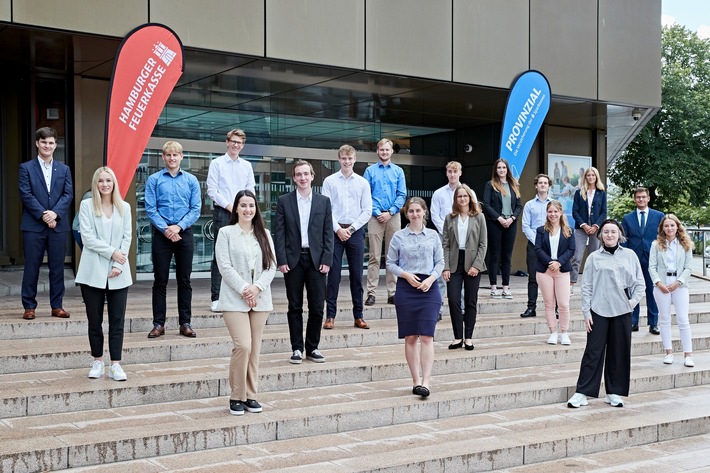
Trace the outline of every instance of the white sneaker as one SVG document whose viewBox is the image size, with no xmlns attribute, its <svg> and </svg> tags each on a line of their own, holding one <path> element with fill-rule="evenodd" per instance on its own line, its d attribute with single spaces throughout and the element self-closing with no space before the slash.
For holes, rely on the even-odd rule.
<svg viewBox="0 0 710 473">
<path fill-rule="evenodd" d="M 299 350 L 294 350 L 289 362 L 293 364 L 301 364 L 303 360 L 302 352 Z"/>
<path fill-rule="evenodd" d="M 575 393 L 568 401 L 567 405 L 571 408 L 579 408 L 580 406 L 584 406 L 588 405 L 587 396 L 583 394 L 579 393 Z"/>
<path fill-rule="evenodd" d="M 219 300 L 216 300 L 211 302 L 210 310 L 213 312 L 220 312 L 219 305 Z"/>
<path fill-rule="evenodd" d="M 127 377 L 120 364 L 116 363 L 111 365 L 108 376 L 116 381 L 126 381 Z"/>
<path fill-rule="evenodd" d="M 674 361 L 674 356 L 671 352 L 671 354 L 668 354 L 664 357 L 663 362 L 665 364 L 672 364 Z"/>
<path fill-rule="evenodd" d="M 502 299 L 502 293 L 496 290 L 492 290 L 490 294 L 490 297 L 494 299 Z"/>
<path fill-rule="evenodd" d="M 560 337 L 560 341 L 561 345 L 567 345 L 567 346 L 571 345 L 571 341 L 568 333 L 562 333 Z"/>
<path fill-rule="evenodd" d="M 558 343 L 558 336 L 557 332 L 553 332 L 549 337 L 547 341 L 548 344 L 555 345 Z"/>
<path fill-rule="evenodd" d="M 575 287 L 574 285 L 570 285 L 570 295 L 574 295 L 575 291 Z"/>
<path fill-rule="evenodd" d="M 91 365 L 90 370 L 88 374 L 88 378 L 97 379 L 104 375 L 105 369 L 103 361 L 99 360 L 95 360 Z"/>
<path fill-rule="evenodd" d="M 684 365 L 687 367 L 694 367 L 695 365 L 691 357 L 685 357 L 684 361 Z"/>
<path fill-rule="evenodd" d="M 623 401 L 618 395 L 614 394 L 607 394 L 604 400 L 605 403 L 609 404 L 613 407 L 621 407 L 625 406 Z"/>
</svg>

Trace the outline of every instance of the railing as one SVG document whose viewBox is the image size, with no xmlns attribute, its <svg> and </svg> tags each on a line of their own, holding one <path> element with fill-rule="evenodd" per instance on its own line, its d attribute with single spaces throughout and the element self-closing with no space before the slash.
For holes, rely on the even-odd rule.
<svg viewBox="0 0 710 473">
<path fill-rule="evenodd" d="M 691 237 L 695 245 L 694 253 L 702 255 L 703 267 L 703 276 L 707 276 L 708 267 L 710 267 L 710 227 L 687 227 L 686 230 Z"/>
</svg>

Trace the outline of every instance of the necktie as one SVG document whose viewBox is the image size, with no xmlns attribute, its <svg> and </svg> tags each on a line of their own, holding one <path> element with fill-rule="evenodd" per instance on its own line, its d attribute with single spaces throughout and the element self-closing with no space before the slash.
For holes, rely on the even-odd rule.
<svg viewBox="0 0 710 473">
<path fill-rule="evenodd" d="M 646 211 L 641 211 L 640 214 L 641 223 L 640 225 L 642 234 L 644 232 L 646 223 L 645 212 Z"/>
</svg>

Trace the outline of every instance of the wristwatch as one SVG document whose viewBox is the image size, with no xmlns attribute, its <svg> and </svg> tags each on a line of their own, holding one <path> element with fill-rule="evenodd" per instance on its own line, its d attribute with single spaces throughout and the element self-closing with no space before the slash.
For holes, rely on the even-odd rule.
<svg viewBox="0 0 710 473">
<path fill-rule="evenodd" d="M 354 233 L 355 233 L 356 230 L 352 225 L 347 229 L 348 233 L 352 235 Z"/>
</svg>

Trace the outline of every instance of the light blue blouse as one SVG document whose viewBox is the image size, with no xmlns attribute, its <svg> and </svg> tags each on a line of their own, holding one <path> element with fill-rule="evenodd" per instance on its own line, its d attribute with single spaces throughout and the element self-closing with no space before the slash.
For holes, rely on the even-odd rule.
<svg viewBox="0 0 710 473">
<path fill-rule="evenodd" d="M 418 274 L 433 275 L 438 279 L 444 267 L 443 250 L 438 233 L 434 230 L 425 228 L 419 233 L 411 232 L 408 226 L 394 234 L 390 242 L 386 264 L 387 270 L 398 277 L 404 272 Z"/>
</svg>

